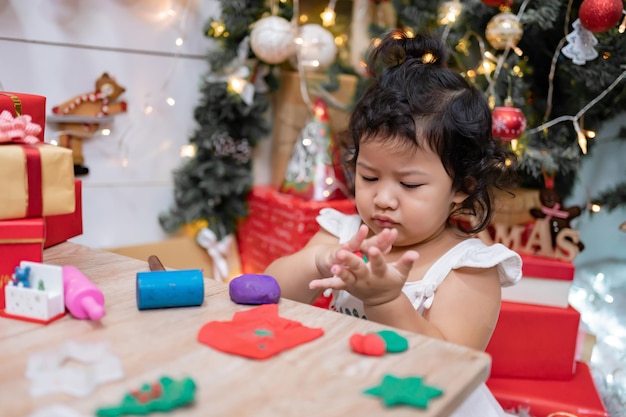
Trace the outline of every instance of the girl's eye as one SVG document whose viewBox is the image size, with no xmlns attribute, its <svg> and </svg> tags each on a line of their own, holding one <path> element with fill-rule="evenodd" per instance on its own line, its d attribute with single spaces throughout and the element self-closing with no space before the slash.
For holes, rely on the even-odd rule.
<svg viewBox="0 0 626 417">
<path fill-rule="evenodd" d="M 421 184 L 414 184 L 400 183 L 406 188 L 413 189 L 417 188 L 421 186 Z"/>
<path fill-rule="evenodd" d="M 362 177 L 363 181 L 369 182 L 373 182 L 377 180 L 377 178 L 375 177 L 371 177 L 363 176 L 362 174 L 361 179 Z"/>
</svg>

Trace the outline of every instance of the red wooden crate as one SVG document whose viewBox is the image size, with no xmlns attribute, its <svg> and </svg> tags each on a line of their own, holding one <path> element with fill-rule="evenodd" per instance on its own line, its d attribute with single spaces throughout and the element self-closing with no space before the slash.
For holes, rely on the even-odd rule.
<svg viewBox="0 0 626 417">
<path fill-rule="evenodd" d="M 255 186 L 248 197 L 249 211 L 249 216 L 241 222 L 238 228 L 237 235 L 243 273 L 256 273 L 263 272 L 272 261 L 278 258 L 295 252 L 302 248 L 319 229 L 316 218 L 322 208 L 330 207 L 347 214 L 355 214 L 356 210 L 353 200 L 315 201 L 306 201 L 293 196 L 281 193 L 269 186 Z"/>
</svg>

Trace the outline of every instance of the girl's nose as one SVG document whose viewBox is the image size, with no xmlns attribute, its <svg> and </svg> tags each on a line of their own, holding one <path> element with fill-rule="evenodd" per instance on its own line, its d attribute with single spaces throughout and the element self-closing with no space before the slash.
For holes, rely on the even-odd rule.
<svg viewBox="0 0 626 417">
<path fill-rule="evenodd" d="M 382 209 L 396 209 L 398 204 L 397 198 L 395 196 L 391 187 L 382 185 L 377 189 L 373 201 L 376 206 Z"/>
</svg>

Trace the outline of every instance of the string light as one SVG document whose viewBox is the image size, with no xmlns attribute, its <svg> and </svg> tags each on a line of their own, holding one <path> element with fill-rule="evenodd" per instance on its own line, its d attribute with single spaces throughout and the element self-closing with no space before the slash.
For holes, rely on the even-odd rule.
<svg viewBox="0 0 626 417">
<path fill-rule="evenodd" d="M 192 158 L 196 155 L 197 149 L 198 148 L 194 145 L 192 144 L 182 145 L 180 152 L 180 157 L 183 158 Z"/>
<path fill-rule="evenodd" d="M 335 10 L 336 0 L 330 0 L 328 5 L 320 15 L 322 22 L 323 27 L 329 27 L 335 25 L 336 14 Z"/>
<path fill-rule="evenodd" d="M 601 100 L 623 80 L 626 75 L 626 69 L 602 92 L 585 106 L 574 116 L 561 116 L 527 131 L 529 135 L 537 133 L 559 123 L 566 121 L 572 121 L 578 138 L 579 145 L 584 154 L 586 154 L 587 137 L 583 133 L 579 123 L 580 118 L 592 107 Z"/>
<path fill-rule="evenodd" d="M 240 77 L 236 76 L 232 76 L 228 77 L 228 81 L 227 81 L 229 89 L 238 94 L 242 93 L 247 83 L 248 82 L 244 79 Z"/>
<path fill-rule="evenodd" d="M 452 1 L 446 1 L 442 3 L 438 11 L 438 20 L 439 24 L 444 25 L 454 24 L 464 8 L 458 0 L 454 0 Z"/>
</svg>

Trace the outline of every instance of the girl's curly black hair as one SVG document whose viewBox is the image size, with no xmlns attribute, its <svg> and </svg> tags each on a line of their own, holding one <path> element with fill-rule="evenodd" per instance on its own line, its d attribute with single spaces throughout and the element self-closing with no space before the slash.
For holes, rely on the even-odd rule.
<svg viewBox="0 0 626 417">
<path fill-rule="evenodd" d="M 418 34 L 410 38 L 403 32 L 395 30 L 386 34 L 380 43 L 370 51 L 367 65 L 373 82 L 356 104 L 351 114 L 347 133 L 348 163 L 350 171 L 354 171 L 360 143 L 368 141 L 388 141 L 391 146 L 406 146 L 431 149 L 439 155 L 446 171 L 453 181 L 453 189 L 469 195 L 467 199 L 451 213 L 449 220 L 472 216 L 471 222 L 456 222 L 458 227 L 466 233 L 477 233 L 487 228 L 492 218 L 495 189 L 505 189 L 514 184 L 516 156 L 492 137 L 492 120 L 491 111 L 483 93 L 466 81 L 460 74 L 446 66 L 448 54 L 442 41 L 431 34 Z"/>
</svg>

